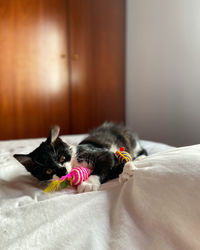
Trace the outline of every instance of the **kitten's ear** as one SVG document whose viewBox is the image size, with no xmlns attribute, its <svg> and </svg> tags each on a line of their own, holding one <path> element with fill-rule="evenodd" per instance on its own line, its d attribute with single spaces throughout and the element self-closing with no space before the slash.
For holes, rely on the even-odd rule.
<svg viewBox="0 0 200 250">
<path fill-rule="evenodd" d="M 21 154 L 17 154 L 13 155 L 14 157 L 15 158 L 29 171 L 30 169 L 34 164 L 31 157 L 29 155 Z"/>
<path fill-rule="evenodd" d="M 47 142 L 52 144 L 53 143 L 55 142 L 59 135 L 60 129 L 60 127 L 56 125 L 57 126 L 53 126 L 50 130 L 50 133 L 47 139 Z"/>
</svg>

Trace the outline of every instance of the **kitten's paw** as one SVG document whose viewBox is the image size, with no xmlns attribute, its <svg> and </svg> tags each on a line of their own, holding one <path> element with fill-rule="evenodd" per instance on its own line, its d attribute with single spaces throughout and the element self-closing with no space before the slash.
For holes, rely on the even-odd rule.
<svg viewBox="0 0 200 250">
<path fill-rule="evenodd" d="M 78 193 L 86 192 L 95 191 L 99 190 L 101 184 L 99 178 L 99 176 L 95 175 L 91 175 L 88 179 L 80 184 L 77 188 Z"/>
<path fill-rule="evenodd" d="M 119 175 L 119 182 L 122 183 L 123 183 L 129 180 L 131 176 L 132 177 L 134 174 L 134 172 L 136 168 L 133 161 L 129 161 L 131 162 L 127 162 L 124 166 L 122 174 Z"/>
</svg>

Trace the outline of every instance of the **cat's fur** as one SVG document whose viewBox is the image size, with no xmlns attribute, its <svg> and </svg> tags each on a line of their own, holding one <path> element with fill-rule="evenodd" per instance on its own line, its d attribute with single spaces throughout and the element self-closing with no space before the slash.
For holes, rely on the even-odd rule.
<svg viewBox="0 0 200 250">
<path fill-rule="evenodd" d="M 77 146 L 69 145 L 62 141 L 59 135 L 59 127 L 54 127 L 50 130 L 50 134 L 45 142 L 41 143 L 41 145 L 28 155 L 14 155 L 15 158 L 24 165 L 27 170 L 34 176 L 40 180 L 47 180 L 51 179 L 55 173 L 59 178 L 71 170 L 71 168 L 81 165 L 89 167 L 92 171 L 92 173 L 90 177 L 78 187 L 78 192 L 97 190 L 101 184 L 111 179 L 116 178 L 122 173 L 123 168 L 123 164 L 120 165 L 114 153 L 121 147 L 125 147 L 125 151 L 129 152 L 134 160 L 139 156 L 147 154 L 146 150 L 141 147 L 138 137 L 128 129 L 122 125 L 111 123 L 104 123 L 99 127 L 90 132 L 88 136 Z"/>
</svg>

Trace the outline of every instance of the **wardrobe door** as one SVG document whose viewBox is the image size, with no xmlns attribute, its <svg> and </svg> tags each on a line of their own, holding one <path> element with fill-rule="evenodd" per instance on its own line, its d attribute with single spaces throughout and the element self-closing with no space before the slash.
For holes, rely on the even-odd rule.
<svg viewBox="0 0 200 250">
<path fill-rule="evenodd" d="M 67 0 L 0 0 L 0 100 L 0 139 L 6 139 L 47 136 L 49 128 L 52 124 L 59 124 L 62 129 L 62 133 L 69 133 L 69 96 L 67 34 Z"/>
<path fill-rule="evenodd" d="M 124 76 L 125 20 L 125 0 L 69 0 L 69 36 L 71 83 L 71 133 L 80 133 L 85 132 L 106 120 L 111 121 L 124 122 Z"/>
</svg>

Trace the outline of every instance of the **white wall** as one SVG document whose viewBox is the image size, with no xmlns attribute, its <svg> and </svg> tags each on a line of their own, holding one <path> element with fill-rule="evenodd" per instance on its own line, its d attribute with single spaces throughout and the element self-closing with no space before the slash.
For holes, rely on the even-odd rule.
<svg viewBox="0 0 200 250">
<path fill-rule="evenodd" d="M 127 125 L 136 131 L 144 139 L 159 141 L 179 146 L 200 143 L 200 0 L 127 0 L 127 34 L 126 81 L 126 121 Z"/>
</svg>

